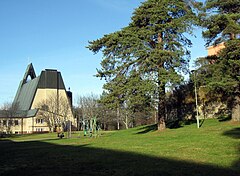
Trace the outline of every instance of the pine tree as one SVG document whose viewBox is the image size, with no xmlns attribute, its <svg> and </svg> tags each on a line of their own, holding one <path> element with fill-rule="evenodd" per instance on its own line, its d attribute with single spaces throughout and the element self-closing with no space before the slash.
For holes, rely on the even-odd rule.
<svg viewBox="0 0 240 176">
<path fill-rule="evenodd" d="M 213 44 L 217 44 L 219 43 L 230 39 L 231 40 L 236 39 L 237 36 L 240 32 L 239 19 L 240 21 L 240 1 L 238 0 L 207 0 L 205 8 L 205 12 L 204 14 L 205 18 L 203 18 L 203 25 L 206 29 L 208 29 L 203 32 L 203 36 L 207 41 L 206 45 L 208 46 Z"/>
<path fill-rule="evenodd" d="M 179 72 L 186 71 L 190 55 L 188 48 L 191 46 L 191 41 L 186 36 L 187 33 L 191 34 L 193 25 L 195 22 L 196 17 L 193 11 L 193 1 L 187 0 L 148 0 L 142 3 L 142 5 L 135 10 L 133 14 L 131 23 L 126 27 L 119 31 L 107 35 L 97 40 L 90 42 L 89 49 L 95 53 L 102 51 L 103 55 L 103 59 L 101 63 L 102 67 L 98 72 L 98 77 L 105 77 L 108 83 L 121 75 L 128 76 L 134 69 L 139 76 L 145 76 L 154 81 L 157 86 L 158 120 L 158 125 L 159 129 L 165 129 L 165 91 L 167 86 L 176 84 L 182 81 L 182 77 Z"/>
<path fill-rule="evenodd" d="M 205 11 L 203 17 L 203 26 L 206 30 L 203 32 L 203 36 L 206 40 L 206 46 L 213 45 L 217 45 L 223 41 L 225 48 L 220 51 L 217 55 L 205 58 L 208 62 L 202 65 L 199 70 L 204 73 L 203 77 L 207 86 L 216 93 L 220 92 L 227 95 L 232 98 L 231 104 L 229 104 L 232 109 L 232 119 L 236 121 L 240 121 L 240 56 L 240 16 L 240 0 L 231 0 L 227 1 L 223 0 L 209 0 L 206 2 Z"/>
<path fill-rule="evenodd" d="M 133 71 L 133 72 L 130 73 L 129 77 L 122 75 L 115 78 L 103 86 L 104 90 L 104 94 L 101 96 L 100 103 L 105 105 L 106 106 L 110 109 L 115 111 L 116 113 L 117 129 L 119 129 L 119 124 L 121 120 L 125 125 L 128 129 L 128 125 L 130 116 L 134 116 L 134 113 L 139 112 L 141 112 L 147 109 L 149 110 L 154 105 L 151 101 L 152 93 L 155 86 L 153 83 L 148 80 L 143 79 Z"/>
</svg>

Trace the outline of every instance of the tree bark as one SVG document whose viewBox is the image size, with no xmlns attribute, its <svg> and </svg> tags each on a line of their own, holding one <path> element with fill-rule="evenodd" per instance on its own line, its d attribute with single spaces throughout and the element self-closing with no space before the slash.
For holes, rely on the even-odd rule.
<svg viewBox="0 0 240 176">
<path fill-rule="evenodd" d="M 235 97 L 234 100 L 232 110 L 232 120 L 234 121 L 238 121 L 239 123 L 240 119 L 240 99 L 239 95 Z"/>
<path fill-rule="evenodd" d="M 162 81 L 160 77 L 161 74 L 160 69 L 164 67 L 164 63 L 160 63 L 158 67 L 159 67 L 158 70 L 158 130 L 164 130 L 166 128 L 165 119 L 165 114 L 166 116 L 165 109 L 165 85 Z M 160 50 L 164 50 L 163 44 L 163 35 L 162 33 L 158 33 L 158 46 Z"/>
<path fill-rule="evenodd" d="M 120 111 L 118 106 L 117 111 L 117 130 L 121 129 L 120 128 Z"/>
<path fill-rule="evenodd" d="M 165 108 L 165 85 L 161 85 L 160 83 L 159 88 L 159 95 L 158 100 L 159 98 L 158 107 L 158 130 L 164 130 L 166 128 L 165 119 L 165 113 L 166 115 Z"/>
<path fill-rule="evenodd" d="M 236 38 L 234 33 L 230 33 L 230 39 L 232 40 Z"/>
<path fill-rule="evenodd" d="M 128 129 L 128 115 L 126 113 L 125 118 L 125 122 L 123 119 L 124 126 L 125 124 L 125 128 Z"/>
</svg>

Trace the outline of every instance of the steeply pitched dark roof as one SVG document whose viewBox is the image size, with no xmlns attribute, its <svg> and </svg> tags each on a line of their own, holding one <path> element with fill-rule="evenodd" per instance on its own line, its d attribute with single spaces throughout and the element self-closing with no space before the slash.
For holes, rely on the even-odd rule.
<svg viewBox="0 0 240 176">
<path fill-rule="evenodd" d="M 32 79 L 36 78 L 36 76 L 35 71 L 32 64 L 33 63 L 29 64 L 24 75 L 24 83 L 28 82 L 27 81 L 28 76 L 32 77 L 30 78 Z"/>
<path fill-rule="evenodd" d="M 62 78 L 61 73 L 56 70 L 51 69 L 47 69 L 43 71 L 42 70 L 39 81 L 38 88 L 42 88 L 55 89 L 65 89 L 65 86 Z"/>
<path fill-rule="evenodd" d="M 36 78 L 36 76 L 32 63 L 28 65 L 24 75 L 23 79 L 20 83 L 16 94 L 14 99 L 14 103 L 17 103 L 19 107 L 19 110 L 29 110 L 31 106 L 36 90 L 39 78 Z M 30 76 L 32 80 L 28 81 L 28 77 Z"/>
<path fill-rule="evenodd" d="M 6 110 L 1 110 L 0 113 L 0 118 L 25 118 L 32 117 L 36 116 L 36 115 L 38 111 L 38 109 L 32 109 L 30 110 L 19 110 L 13 113 L 6 112 L 8 111 Z"/>
<path fill-rule="evenodd" d="M 40 76 L 36 77 L 36 75 L 32 64 L 29 64 L 27 68 L 22 81 L 20 82 L 19 87 L 14 100 L 14 103 L 17 103 L 19 107 L 19 110 L 30 110 L 37 90 L 38 88 L 45 89 L 65 89 L 64 83 L 62 78 L 61 73 L 56 70 L 47 69 L 41 72 Z M 30 75 L 31 79 L 32 80 L 27 80 Z"/>
<path fill-rule="evenodd" d="M 37 86 L 39 81 L 39 77 L 36 77 L 36 78 L 22 85 L 22 86 L 18 95 L 16 96 L 18 96 L 16 100 L 16 101 L 18 104 L 20 110 L 29 110 L 31 107 L 35 94 L 37 90 Z"/>
</svg>

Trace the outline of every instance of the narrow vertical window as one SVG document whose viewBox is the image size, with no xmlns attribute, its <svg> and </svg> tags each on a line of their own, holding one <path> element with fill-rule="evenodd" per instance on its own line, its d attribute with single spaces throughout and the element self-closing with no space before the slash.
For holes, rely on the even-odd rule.
<svg viewBox="0 0 240 176">
<path fill-rule="evenodd" d="M 15 126 L 19 125 L 19 124 L 18 120 L 14 120 L 14 122 Z"/>
</svg>

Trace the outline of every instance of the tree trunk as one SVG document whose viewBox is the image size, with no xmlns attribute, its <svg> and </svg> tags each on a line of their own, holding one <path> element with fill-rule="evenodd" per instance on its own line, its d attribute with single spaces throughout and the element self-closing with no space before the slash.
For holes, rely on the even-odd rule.
<svg viewBox="0 0 240 176">
<path fill-rule="evenodd" d="M 166 128 L 165 121 L 165 114 L 166 116 L 165 107 L 165 84 L 163 82 L 162 78 L 160 77 L 162 73 L 161 72 L 160 70 L 165 67 L 163 62 L 161 63 L 159 63 L 158 70 L 158 130 L 164 130 Z M 163 35 L 162 33 L 158 33 L 158 49 L 160 50 L 164 50 L 163 39 Z"/>
<path fill-rule="evenodd" d="M 230 39 L 232 40 L 236 38 L 234 33 L 230 33 Z"/>
<path fill-rule="evenodd" d="M 238 96 L 237 95 L 234 99 L 232 110 L 232 120 L 234 121 L 238 121 L 239 123 L 240 119 L 240 97 Z"/>
<path fill-rule="evenodd" d="M 165 121 L 164 118 L 160 118 L 158 124 L 158 130 L 161 131 L 165 129 L 166 127 Z"/>
<path fill-rule="evenodd" d="M 121 129 L 120 128 L 120 123 L 118 119 L 117 121 L 117 130 Z"/>
<path fill-rule="evenodd" d="M 121 129 L 120 128 L 120 111 L 118 107 L 117 109 L 117 130 Z"/>
<path fill-rule="evenodd" d="M 126 129 L 128 129 L 128 115 L 126 113 L 125 117 L 125 121 L 123 121 L 124 124 Z"/>
<path fill-rule="evenodd" d="M 159 85 L 159 95 L 158 110 L 158 130 L 164 130 L 166 128 L 165 119 L 165 113 L 166 115 L 165 108 L 165 85 Z"/>
</svg>

